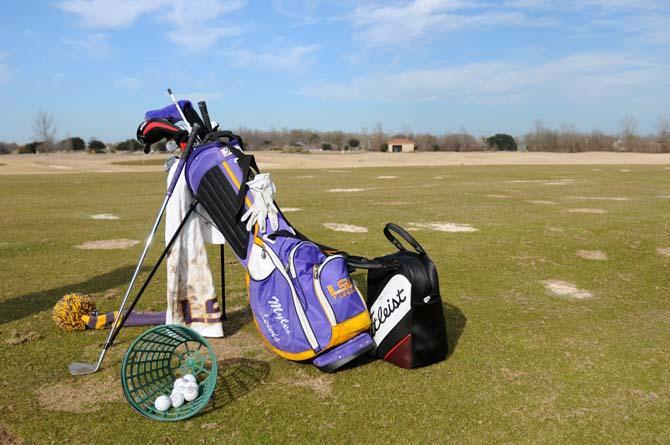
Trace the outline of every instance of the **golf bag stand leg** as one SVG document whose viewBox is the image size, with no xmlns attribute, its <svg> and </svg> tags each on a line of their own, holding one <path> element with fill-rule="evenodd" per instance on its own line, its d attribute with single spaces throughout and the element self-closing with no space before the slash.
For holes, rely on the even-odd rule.
<svg viewBox="0 0 670 445">
<path fill-rule="evenodd" d="M 198 203 L 195 199 L 191 204 L 187 212 L 164 249 L 132 302 L 126 311 L 122 313 L 122 317 L 117 327 L 113 331 L 111 336 L 110 334 L 109 346 L 113 345 L 115 339 L 142 295 L 155 274 L 172 247 L 190 216 L 193 213 Z"/>
<path fill-rule="evenodd" d="M 221 280 L 221 293 L 222 303 L 221 307 L 222 313 L 222 320 L 225 321 L 227 320 L 226 309 L 226 302 L 225 279 L 225 261 L 224 248 L 224 244 L 220 244 L 220 258 Z"/>
</svg>

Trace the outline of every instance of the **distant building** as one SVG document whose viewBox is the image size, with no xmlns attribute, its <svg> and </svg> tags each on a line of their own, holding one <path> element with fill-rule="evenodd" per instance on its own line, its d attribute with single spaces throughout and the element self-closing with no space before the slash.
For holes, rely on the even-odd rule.
<svg viewBox="0 0 670 445">
<path fill-rule="evenodd" d="M 394 138 L 387 141 L 388 148 L 388 152 L 414 152 L 416 145 L 414 141 L 408 139 L 402 138 Z"/>
</svg>

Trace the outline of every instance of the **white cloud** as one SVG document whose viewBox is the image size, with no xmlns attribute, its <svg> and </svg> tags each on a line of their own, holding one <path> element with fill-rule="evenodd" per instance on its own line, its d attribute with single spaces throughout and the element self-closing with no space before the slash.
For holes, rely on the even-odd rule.
<svg viewBox="0 0 670 445">
<path fill-rule="evenodd" d="M 386 101 L 430 101 L 435 100 L 477 103 L 505 103 L 526 101 L 538 97 L 556 96 L 566 99 L 578 100 L 597 97 L 624 97 L 636 89 L 645 88 L 651 85 L 663 85 L 670 74 L 670 65 L 658 65 L 652 62 L 623 55 L 600 53 L 586 53 L 573 55 L 552 61 L 535 65 L 497 61 L 468 64 L 440 69 L 410 70 L 397 73 L 357 78 L 349 83 L 318 83 L 306 86 L 300 90 L 300 94 L 330 100 L 356 100 L 367 99 Z"/>
<path fill-rule="evenodd" d="M 134 77 L 123 77 L 125 78 L 118 79 L 114 81 L 114 85 L 118 88 L 123 89 L 134 91 L 141 89 L 141 84 L 140 80 Z"/>
<path fill-rule="evenodd" d="M 153 15 L 157 21 L 167 24 L 167 37 L 174 43 L 191 51 L 203 50 L 212 47 L 223 38 L 237 35 L 243 31 L 240 27 L 228 24 L 224 25 L 216 22 L 223 15 L 241 9 L 247 3 L 243 0 L 64 0 L 56 6 L 61 9 L 79 16 L 81 25 L 85 27 L 117 29 L 126 27 L 131 25 L 144 15 Z"/>
<path fill-rule="evenodd" d="M 461 30 L 470 28 L 477 29 L 490 26 L 514 26 L 527 24 L 527 18 L 524 13 L 516 11 L 507 11 L 494 8 L 482 9 L 491 6 L 487 3 L 472 1 L 446 0 L 415 0 L 402 6 L 394 5 L 372 5 L 359 6 L 351 13 L 351 20 L 358 33 L 357 37 L 369 47 L 403 44 L 429 36 L 430 34 Z"/>
<path fill-rule="evenodd" d="M 318 45 L 298 45 L 280 49 L 272 52 L 254 52 L 247 49 L 239 49 L 228 52 L 233 56 L 232 61 L 242 67 L 251 65 L 256 67 L 268 69 L 276 69 L 297 74 L 305 71 L 315 60 L 315 52 L 319 49 Z"/>
<path fill-rule="evenodd" d="M 299 24 L 304 25 L 313 25 L 320 22 L 320 18 L 317 14 L 317 9 L 318 3 L 314 0 L 292 0 L 288 1 L 284 0 L 272 0 L 274 11 L 278 14 L 293 20 Z"/>
<path fill-rule="evenodd" d="M 165 2 L 164 0 L 64 0 L 56 6 L 62 10 L 79 15 L 82 26 L 92 28 L 122 28 L 130 25 L 136 21 L 141 15 L 158 10 Z"/>
<path fill-rule="evenodd" d="M 204 101 L 211 102 L 223 98 L 224 94 L 220 92 L 204 92 L 194 91 L 196 92 L 180 93 L 177 96 L 180 98 L 191 100 L 194 104 L 200 101 Z"/>
</svg>

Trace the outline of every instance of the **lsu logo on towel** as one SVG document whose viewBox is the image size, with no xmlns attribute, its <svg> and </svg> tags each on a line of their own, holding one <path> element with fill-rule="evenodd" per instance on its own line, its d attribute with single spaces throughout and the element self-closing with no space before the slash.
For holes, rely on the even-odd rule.
<svg viewBox="0 0 670 445">
<path fill-rule="evenodd" d="M 343 278 L 338 280 L 336 284 L 338 289 L 334 289 L 332 285 L 328 285 L 327 288 L 329 293 L 332 298 L 343 298 L 354 293 L 355 289 L 350 279 L 348 278 Z"/>
</svg>

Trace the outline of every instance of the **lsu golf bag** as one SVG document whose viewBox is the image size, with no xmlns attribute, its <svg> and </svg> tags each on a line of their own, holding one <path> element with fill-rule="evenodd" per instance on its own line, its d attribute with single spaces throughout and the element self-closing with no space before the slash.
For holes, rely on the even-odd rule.
<svg viewBox="0 0 670 445">
<path fill-rule="evenodd" d="M 235 144 L 216 141 L 195 147 L 186 162 L 185 173 L 187 183 L 196 198 L 225 237 L 228 244 L 247 271 L 246 279 L 250 304 L 257 329 L 269 347 L 277 354 L 287 359 L 300 361 L 317 357 L 314 363 L 323 370 L 333 370 L 372 348 L 372 340 L 367 332 L 370 326 L 370 319 L 364 299 L 349 275 L 346 259 L 341 255 L 328 255 L 316 244 L 307 239 L 291 226 L 279 209 L 274 230 L 261 231 L 265 221 L 254 225 L 251 233 L 242 221 L 243 213 L 253 205 L 254 198 L 247 185 L 258 172 L 254 157 L 243 153 Z"/>
</svg>

